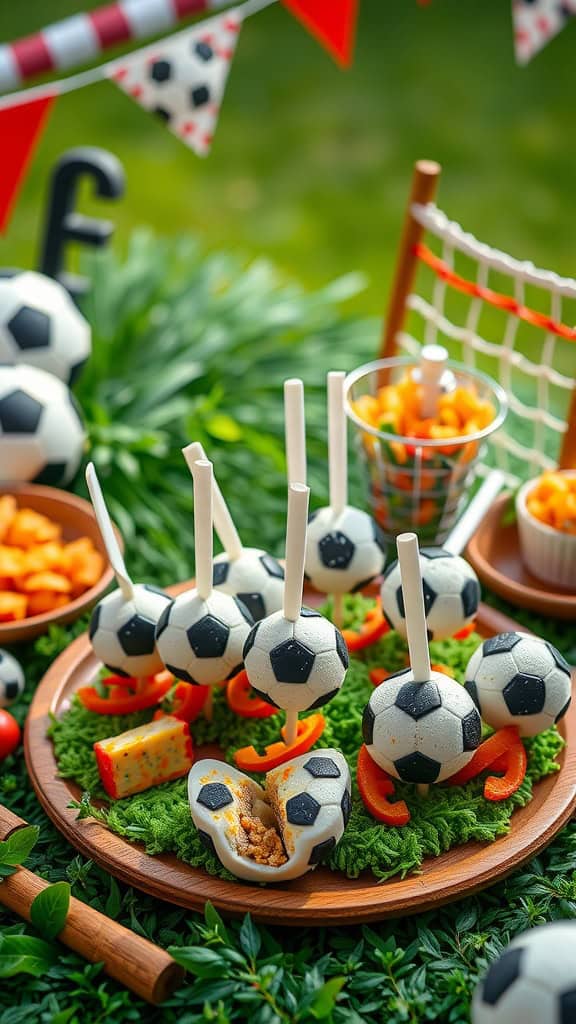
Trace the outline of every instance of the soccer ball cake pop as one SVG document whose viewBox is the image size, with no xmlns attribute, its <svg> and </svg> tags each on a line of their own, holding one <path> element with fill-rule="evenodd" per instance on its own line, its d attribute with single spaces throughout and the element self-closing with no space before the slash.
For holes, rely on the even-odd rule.
<svg viewBox="0 0 576 1024">
<path fill-rule="evenodd" d="M 426 635 L 426 625 L 417 538 L 413 533 L 398 536 L 397 543 L 406 617 L 411 667 L 388 679 L 373 692 L 363 714 L 363 736 L 369 754 L 378 765 L 395 778 L 422 785 L 443 781 L 464 767 L 472 757 L 481 740 L 481 719 L 472 699 L 462 686 L 448 676 L 431 670 Z"/>
<path fill-rule="evenodd" d="M 284 584 L 284 570 L 278 561 L 264 550 L 243 546 L 227 505 L 217 483 L 214 478 L 213 508 L 215 529 L 225 549 L 223 553 L 215 558 L 213 564 L 213 586 L 215 591 L 237 597 L 249 611 L 255 622 L 282 608 Z M 182 450 L 190 470 L 196 460 L 205 458 L 203 447 L 199 442 L 194 442 Z"/>
<path fill-rule="evenodd" d="M 305 566 L 306 577 L 316 589 L 334 595 L 334 620 L 338 626 L 342 621 L 342 595 L 364 588 L 383 571 L 385 557 L 385 547 L 380 528 L 366 512 L 347 505 L 347 438 L 343 396 L 344 373 L 333 372 L 328 375 L 329 454 L 330 506 L 314 512 L 310 518 L 307 540 Z"/>
<path fill-rule="evenodd" d="M 170 597 L 160 589 L 146 584 L 134 584 L 128 574 L 116 538 L 93 463 L 89 463 L 86 471 L 86 479 L 99 528 L 118 583 L 118 589 L 107 595 L 95 606 L 88 631 L 93 649 L 98 658 L 115 674 L 138 679 L 155 674 L 163 669 L 163 664 L 155 643 L 155 629 L 160 615 L 171 602 Z"/>
<path fill-rule="evenodd" d="M 467 666 L 465 687 L 477 706 L 484 721 L 496 729 L 512 725 L 518 728 L 521 736 L 531 736 L 546 730 L 565 715 L 571 702 L 571 668 L 553 644 L 534 636 L 520 632 L 506 632 L 485 640 L 473 654 Z"/>
<path fill-rule="evenodd" d="M 21 666 L 17 660 L 6 650 L 0 649 L 0 708 L 5 708 L 9 706 L 22 694 L 25 684 L 24 674 Z"/>
<path fill-rule="evenodd" d="M 242 666 L 242 650 L 253 620 L 247 608 L 236 598 L 214 591 L 212 581 L 213 519 L 212 515 L 213 489 L 212 464 L 206 460 L 197 460 L 193 466 L 194 492 L 194 522 L 196 561 L 196 587 L 180 595 L 166 608 L 157 625 L 156 642 L 164 664 L 177 678 L 199 685 L 213 685 L 224 681 L 239 671 Z"/>
</svg>

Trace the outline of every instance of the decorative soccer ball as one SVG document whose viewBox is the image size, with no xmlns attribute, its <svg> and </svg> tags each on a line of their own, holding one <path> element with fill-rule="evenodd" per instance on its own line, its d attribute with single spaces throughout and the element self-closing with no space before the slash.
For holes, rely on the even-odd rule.
<svg viewBox="0 0 576 1024">
<path fill-rule="evenodd" d="M 69 385 L 74 383 L 91 352 L 91 332 L 89 324 L 77 308 L 67 291 L 59 282 L 34 271 L 2 270 L 0 274 L 0 363 L 26 363 L 51 373 Z"/>
<path fill-rule="evenodd" d="M 213 685 L 232 677 L 241 669 L 243 661 L 243 647 L 254 620 L 247 608 L 235 597 L 214 591 L 206 601 L 200 598 L 195 589 L 178 596 L 164 611 L 158 622 L 156 633 L 157 646 L 166 668 L 178 678 L 199 685 Z"/>
<path fill-rule="evenodd" d="M 155 629 L 162 612 L 171 605 L 171 598 L 164 591 L 147 584 L 137 584 L 134 588 L 134 599 L 127 602 L 119 588 L 103 598 L 94 609 L 90 623 L 89 634 L 94 652 L 113 673 L 122 676 L 140 678 L 154 674 L 162 670 L 164 666 L 155 643 Z"/>
<path fill-rule="evenodd" d="M 17 660 L 7 651 L 0 649 L 0 708 L 5 708 L 11 705 L 20 695 L 23 692 L 25 684 L 24 674 L 21 666 Z"/>
<path fill-rule="evenodd" d="M 478 985 L 473 1002 L 472 1015 L 473 1024 L 573 1024 L 576 1019 L 576 922 L 559 921 L 529 930 L 517 937 L 490 966 L 485 977 Z"/>
<path fill-rule="evenodd" d="M 464 559 L 439 547 L 420 548 L 420 557 L 428 635 L 430 641 L 449 638 L 471 623 L 476 615 L 480 599 L 480 586 L 475 572 Z M 406 637 L 406 622 L 399 564 L 396 560 L 386 570 L 381 590 L 381 597 L 383 612 L 389 623 L 401 636 Z"/>
<path fill-rule="evenodd" d="M 347 506 L 336 516 L 330 507 L 323 507 L 310 515 L 307 533 L 305 568 L 306 577 L 315 589 L 327 593 L 350 593 L 361 589 L 382 573 L 385 559 L 385 543 L 380 529 L 376 523 L 365 511 Z"/>
<path fill-rule="evenodd" d="M 362 727 L 364 741 L 373 760 L 390 775 L 405 782 L 425 784 L 444 781 L 466 765 L 479 745 L 481 736 L 481 719 L 472 699 L 460 684 L 441 673 L 433 671 L 428 682 L 414 682 L 413 670 L 407 669 L 390 677 L 374 690 L 364 711 Z"/>
<path fill-rule="evenodd" d="M 484 721 L 496 729 L 511 725 L 517 726 L 521 736 L 531 736 L 546 730 L 566 714 L 571 700 L 571 667 L 552 644 L 537 637 L 520 632 L 506 632 L 485 640 L 472 656 L 467 666 L 465 687 L 476 704 Z"/>
<path fill-rule="evenodd" d="M 232 562 L 225 553 L 215 557 L 213 568 L 213 585 L 219 591 L 237 597 L 247 607 L 255 622 L 281 609 L 284 595 L 284 570 L 277 560 L 263 550 L 252 548 L 244 548 L 241 555 Z"/>
<path fill-rule="evenodd" d="M 81 459 L 85 435 L 79 410 L 68 387 L 57 378 L 35 367 L 20 364 L 0 366 L 0 483 L 30 481 L 52 485 L 66 484 L 74 476 Z"/>
<path fill-rule="evenodd" d="M 346 644 L 339 630 L 319 613 L 303 607 L 296 623 L 285 619 L 282 611 L 277 612 L 258 623 L 251 630 L 244 648 L 245 667 L 251 686 L 261 698 L 284 710 L 299 712 L 322 706 L 334 697 L 342 685 L 349 662 Z"/>
</svg>

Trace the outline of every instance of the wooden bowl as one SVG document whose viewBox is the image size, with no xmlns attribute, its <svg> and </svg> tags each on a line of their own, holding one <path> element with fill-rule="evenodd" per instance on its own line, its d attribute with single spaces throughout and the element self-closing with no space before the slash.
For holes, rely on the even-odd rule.
<svg viewBox="0 0 576 1024">
<path fill-rule="evenodd" d="M 0 623 L 0 646 L 25 642 L 47 631 L 51 624 L 71 623 L 94 605 L 107 589 L 114 578 L 91 505 L 85 500 L 71 493 L 51 487 L 27 484 L 13 484 L 0 488 L 0 494 L 14 494 L 20 507 L 27 507 L 47 516 L 61 525 L 64 540 L 68 542 L 83 536 L 88 537 L 105 560 L 105 569 L 97 583 L 78 597 L 59 608 L 15 622 Z"/>
</svg>

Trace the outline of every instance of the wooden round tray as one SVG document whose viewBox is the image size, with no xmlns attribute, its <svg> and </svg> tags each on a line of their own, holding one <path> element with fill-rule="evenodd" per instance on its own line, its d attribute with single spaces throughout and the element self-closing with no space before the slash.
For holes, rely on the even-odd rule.
<svg viewBox="0 0 576 1024">
<path fill-rule="evenodd" d="M 241 882 L 227 882 L 190 867 L 171 855 L 149 856 L 141 846 L 128 842 L 92 819 L 77 820 L 77 811 L 68 807 L 71 799 L 80 799 L 79 787 L 58 777 L 52 745 L 46 734 L 51 715 L 62 713 L 77 687 L 90 682 L 99 667 L 86 634 L 76 640 L 53 664 L 38 687 L 28 715 L 24 740 L 27 766 L 34 789 L 46 813 L 74 847 L 122 881 L 166 901 L 201 911 L 208 899 L 224 914 L 239 915 L 249 911 L 255 919 L 271 924 L 300 925 L 350 924 L 425 911 L 471 894 L 494 883 L 543 849 L 568 821 L 576 804 L 576 701 L 563 721 L 562 732 L 569 744 L 561 756 L 562 770 L 537 784 L 531 804 L 513 814 L 510 834 L 490 844 L 470 843 L 423 863 L 421 874 L 380 883 L 368 873 L 353 881 L 323 867 L 294 882 L 264 888 Z M 518 627 L 516 623 L 482 604 L 478 621 L 479 632 L 486 636 Z M 172 589 L 172 593 L 184 589 L 188 584 Z"/>
<path fill-rule="evenodd" d="M 522 562 L 517 523 L 501 526 L 509 497 L 505 495 L 495 501 L 485 516 L 477 531 L 468 544 L 466 557 L 486 586 L 516 606 L 530 609 L 540 614 L 568 620 L 576 620 L 576 593 L 557 589 L 531 575 Z"/>
</svg>

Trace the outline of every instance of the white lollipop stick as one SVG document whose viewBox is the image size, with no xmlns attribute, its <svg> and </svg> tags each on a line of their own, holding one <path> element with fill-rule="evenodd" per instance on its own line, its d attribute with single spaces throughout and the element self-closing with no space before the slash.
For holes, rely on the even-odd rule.
<svg viewBox="0 0 576 1024">
<path fill-rule="evenodd" d="M 328 391 L 329 462 L 329 475 L 330 507 L 335 515 L 339 514 L 347 504 L 348 490 L 347 425 L 344 407 L 344 387 L 345 373 L 340 371 L 329 372 L 327 379 Z"/>
<path fill-rule="evenodd" d="M 127 571 L 118 543 L 94 465 L 91 461 L 86 468 L 86 480 L 98 526 L 113 570 L 118 584 L 123 596 L 127 601 L 133 599 L 134 585 Z"/>
<path fill-rule="evenodd" d="M 214 526 L 226 553 L 232 562 L 242 555 L 243 548 L 241 540 L 224 497 L 214 475 L 213 480 L 213 508 Z M 206 455 L 200 442 L 194 442 L 182 449 L 184 457 L 191 472 L 196 461 L 206 459 Z"/>
<path fill-rule="evenodd" d="M 302 380 L 294 378 L 284 381 L 285 446 L 286 450 L 288 483 L 298 483 L 307 484 L 306 434 L 304 400 L 304 390 Z"/>
<path fill-rule="evenodd" d="M 308 508 L 310 488 L 300 483 L 289 484 L 285 558 L 285 579 L 283 609 L 284 617 L 288 620 L 294 622 L 298 620 L 301 611 L 303 590 Z"/>
<path fill-rule="evenodd" d="M 212 463 L 204 459 L 195 461 L 192 468 L 194 488 L 194 527 L 196 566 L 196 589 L 199 597 L 206 601 L 212 592 L 213 586 L 213 470 Z"/>
<path fill-rule="evenodd" d="M 441 381 L 446 368 L 448 357 L 448 352 L 443 346 L 431 344 L 422 347 L 420 354 L 420 375 L 422 387 L 421 415 L 423 419 L 435 416 L 437 412 L 438 399 L 441 393 Z"/>
<path fill-rule="evenodd" d="M 504 476 L 501 471 L 493 469 L 483 483 L 461 517 L 452 530 L 442 547 L 453 555 L 460 555 L 480 524 L 494 500 L 504 485 Z"/>
<path fill-rule="evenodd" d="M 410 660 L 415 682 L 425 682 L 431 679 L 431 671 L 421 570 L 419 556 L 418 537 L 413 533 L 403 533 L 397 537 L 397 549 L 401 576 Z"/>
</svg>

